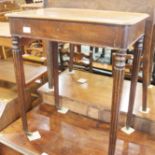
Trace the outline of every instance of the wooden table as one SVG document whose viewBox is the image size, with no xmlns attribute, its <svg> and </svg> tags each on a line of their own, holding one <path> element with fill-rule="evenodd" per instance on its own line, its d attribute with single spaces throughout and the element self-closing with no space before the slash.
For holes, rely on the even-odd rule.
<svg viewBox="0 0 155 155">
<path fill-rule="evenodd" d="M 24 37 L 33 38 L 39 38 L 49 40 L 47 47 L 48 51 L 48 61 L 52 62 L 53 66 L 48 66 L 51 71 L 53 67 L 53 75 L 54 79 L 49 79 L 55 83 L 53 83 L 55 92 L 55 103 L 58 109 L 60 106 L 59 101 L 58 76 L 58 62 L 57 58 L 58 54 L 58 42 L 68 42 L 78 44 L 84 44 L 101 47 L 105 47 L 106 46 L 117 49 L 114 71 L 113 91 L 112 98 L 112 108 L 111 125 L 109 147 L 109 155 L 114 155 L 116 143 L 117 129 L 120 102 L 123 82 L 124 74 L 125 63 L 125 59 L 126 51 L 130 45 L 136 43 L 136 51 L 135 58 L 136 62 L 134 66 L 136 68 L 135 72 L 135 76 L 137 76 L 138 69 L 139 65 L 139 60 L 142 48 L 142 45 L 140 40 L 144 33 L 145 24 L 145 20 L 148 16 L 147 14 L 109 11 L 105 11 L 78 9 L 50 8 L 42 9 L 30 11 L 25 11 L 17 13 L 8 14 L 11 30 L 13 41 L 13 51 L 15 58 L 15 64 L 17 83 L 18 87 L 19 103 L 21 103 L 22 118 L 23 122 L 23 127 L 26 132 L 28 131 L 27 121 L 24 106 L 25 101 L 24 94 L 24 85 L 25 81 L 24 77 L 22 57 L 20 49 L 20 38 Z"/>
</svg>

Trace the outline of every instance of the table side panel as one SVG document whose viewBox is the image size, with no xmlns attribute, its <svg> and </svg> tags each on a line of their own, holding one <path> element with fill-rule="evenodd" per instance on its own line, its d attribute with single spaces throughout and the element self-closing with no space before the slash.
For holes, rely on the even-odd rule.
<svg viewBox="0 0 155 155">
<path fill-rule="evenodd" d="M 72 43 L 87 44 L 97 46 L 102 46 L 115 47 L 117 41 L 117 47 L 120 48 L 122 47 L 122 42 L 121 44 L 124 34 L 124 26 L 117 26 L 113 25 L 89 23 L 77 22 L 56 21 L 54 20 L 44 20 L 26 19 L 16 18 L 12 18 L 10 19 L 11 23 L 11 34 L 17 36 L 34 38 L 47 39 L 57 41 L 71 42 Z M 30 27 L 31 29 L 31 33 L 24 33 L 23 30 L 24 25 L 26 27 Z"/>
</svg>

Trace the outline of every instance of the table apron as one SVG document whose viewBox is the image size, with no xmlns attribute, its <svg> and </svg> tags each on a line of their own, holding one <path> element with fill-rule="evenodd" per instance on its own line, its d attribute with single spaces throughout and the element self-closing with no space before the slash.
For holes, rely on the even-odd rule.
<svg viewBox="0 0 155 155">
<path fill-rule="evenodd" d="M 14 36 L 26 37 L 27 38 L 46 39 L 56 41 L 68 42 L 73 43 L 91 45 L 101 47 L 122 48 L 120 49 L 124 48 L 126 49 L 129 45 L 133 43 L 140 37 L 144 34 L 145 22 L 143 21 L 131 26 L 101 24 L 93 23 L 78 22 L 49 20 L 41 19 L 40 20 L 36 19 L 29 19 L 23 18 L 21 21 L 21 18 L 10 18 L 11 24 L 11 34 Z M 24 28 L 28 28 L 28 32 L 24 32 Z"/>
</svg>

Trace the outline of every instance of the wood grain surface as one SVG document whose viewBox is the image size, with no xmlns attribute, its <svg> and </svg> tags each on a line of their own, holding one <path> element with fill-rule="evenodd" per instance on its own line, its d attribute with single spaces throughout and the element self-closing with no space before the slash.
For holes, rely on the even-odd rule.
<svg viewBox="0 0 155 155">
<path fill-rule="evenodd" d="M 149 16 L 146 14 L 138 13 L 122 12 L 114 11 L 94 10 L 88 9 L 90 10 L 82 9 L 75 9 L 57 8 L 45 8 L 47 9 L 30 10 L 19 12 L 14 13 L 10 13 L 5 16 L 9 17 L 28 18 L 42 19 L 46 19 L 51 20 L 49 19 L 58 20 L 73 21 L 80 22 L 84 22 L 99 23 L 106 24 L 125 25 L 132 25 L 137 23 L 143 20 Z"/>
<path fill-rule="evenodd" d="M 65 115 L 56 112 L 56 110 L 50 106 L 44 104 L 34 109 L 28 114 L 28 119 L 30 131 L 34 131 L 38 130 L 41 135 L 41 139 L 30 142 L 27 138 L 22 130 L 22 125 L 20 119 L 12 124 L 7 128 L 1 132 L 0 141 L 3 144 L 5 144 L 13 149 L 18 150 L 21 154 L 30 155 L 38 155 L 44 152 L 50 155 L 95 155 L 107 155 L 108 140 L 109 130 L 109 125 L 101 123 L 96 127 L 99 122 L 79 115 L 73 114 L 75 113 L 70 112 Z M 141 132 L 136 131 L 136 132 L 129 136 L 125 135 L 124 133 L 118 132 L 118 137 L 116 151 L 115 155 L 154 155 L 155 150 L 154 146 L 155 144 L 155 140 L 150 136 Z M 2 150 L 4 152 L 3 147 L 0 147 L 0 154 Z"/>
<path fill-rule="evenodd" d="M 24 65 L 25 71 L 26 80 L 26 84 L 30 84 L 31 82 L 45 74 L 47 72 L 47 68 L 44 66 L 37 64 L 32 63 L 28 63 Z M 13 60 L 1 60 L 0 63 L 0 80 L 7 81 L 9 82 L 16 83 L 14 68 L 13 64 Z"/>
</svg>

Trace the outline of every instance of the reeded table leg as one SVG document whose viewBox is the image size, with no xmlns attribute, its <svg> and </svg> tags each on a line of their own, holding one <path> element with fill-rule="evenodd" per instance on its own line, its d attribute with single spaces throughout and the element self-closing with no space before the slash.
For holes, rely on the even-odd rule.
<svg viewBox="0 0 155 155">
<path fill-rule="evenodd" d="M 143 46 L 143 39 L 139 40 L 135 45 L 135 49 L 134 56 L 133 65 L 131 79 L 131 83 L 130 92 L 129 101 L 128 110 L 127 117 L 126 126 L 128 130 L 131 125 L 132 120 L 132 116 L 134 105 L 135 97 L 136 93 L 136 89 L 138 77 L 138 74 L 140 66 L 140 60 L 142 52 Z"/>
<path fill-rule="evenodd" d="M 26 115 L 26 111 L 25 104 L 26 106 L 25 93 L 25 81 L 24 70 L 23 66 L 22 53 L 19 46 L 20 42 L 19 44 L 19 38 L 17 37 L 13 37 L 12 40 L 13 48 L 12 52 L 13 50 L 14 66 L 15 70 L 16 80 L 18 95 L 18 104 L 20 105 L 22 121 L 23 126 L 23 130 L 26 132 L 28 132 L 28 128 Z"/>
<path fill-rule="evenodd" d="M 121 50 L 121 51 L 116 53 L 115 60 L 114 68 L 113 87 L 112 101 L 112 105 L 111 112 L 112 110 L 111 117 L 110 133 L 109 146 L 108 155 L 114 155 L 115 151 L 117 135 L 118 118 L 119 114 L 120 103 L 122 92 L 123 83 L 124 79 L 124 75 L 125 63 L 126 50 Z"/>
</svg>

